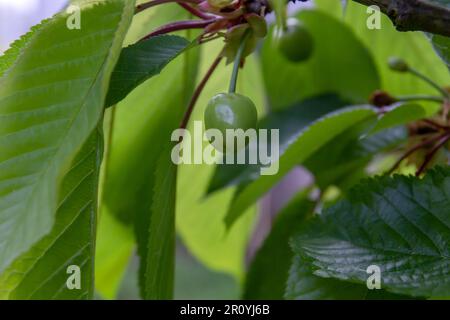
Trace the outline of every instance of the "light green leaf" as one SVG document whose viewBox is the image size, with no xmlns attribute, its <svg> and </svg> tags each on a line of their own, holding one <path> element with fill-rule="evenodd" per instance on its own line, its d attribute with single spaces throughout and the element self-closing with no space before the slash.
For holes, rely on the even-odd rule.
<svg viewBox="0 0 450 320">
<path fill-rule="evenodd" d="M 109 0 L 100 4 L 89 4 L 82 8 L 82 28 L 78 30 L 69 30 L 66 26 L 66 14 L 60 14 L 47 22 L 31 35 L 15 61 L 0 79 L 0 146 L 1 151 L 0 160 L 0 272 L 4 270 L 14 259 L 27 250 L 37 241 L 51 231 L 58 202 L 58 187 L 65 172 L 81 147 L 96 126 L 101 117 L 110 75 L 119 55 L 124 37 L 132 18 L 134 1 Z"/>
<path fill-rule="evenodd" d="M 381 79 L 381 88 L 393 95 L 397 96 L 415 94 L 436 94 L 435 90 L 419 79 L 409 74 L 396 73 L 389 69 L 387 62 L 390 57 L 395 56 L 403 58 L 408 64 L 434 80 L 441 85 L 446 85 L 450 83 L 450 75 L 445 65 L 433 51 L 432 46 L 423 33 L 419 32 L 398 32 L 387 16 L 381 14 L 381 28 L 372 30 L 367 27 L 367 7 L 351 1 L 348 4 L 344 21 L 352 28 L 357 36 L 371 52 L 375 60 Z M 320 0 L 314 0 L 321 10 L 323 10 L 330 14 L 335 14 L 336 10 L 333 3 L 338 1 Z"/>
<path fill-rule="evenodd" d="M 317 276 L 365 284 L 368 277 L 366 270 L 371 265 L 377 265 L 381 271 L 381 287 L 391 292 L 419 297 L 442 297 L 450 295 L 450 217 L 448 210 L 450 203 L 450 169 L 446 167 L 433 169 L 423 179 L 401 176 L 376 178 L 365 181 L 350 193 L 348 200 L 343 201 L 328 209 L 323 213 L 293 241 L 294 250 Z"/>
<path fill-rule="evenodd" d="M 95 264 L 95 288 L 102 298 L 107 299 L 115 299 L 117 295 L 123 277 L 135 247 L 135 240 L 132 228 L 120 222 L 103 207 L 99 217 L 96 243 Z"/>
<path fill-rule="evenodd" d="M 311 59 L 303 63 L 295 64 L 286 61 L 273 41 L 273 32 L 266 38 L 262 51 L 262 68 L 270 107 L 275 110 L 289 107 L 304 99 L 326 93 L 335 93 L 354 104 L 365 103 L 372 92 L 381 86 L 375 63 L 369 52 L 346 24 L 337 19 L 316 10 L 304 10 L 297 16 L 308 28 L 315 40 L 314 52 Z M 337 2 L 327 0 L 331 3 Z"/>
<path fill-rule="evenodd" d="M 98 178 L 102 153 L 103 138 L 100 132 L 95 131 L 78 154 L 63 180 L 59 200 L 55 224 L 51 232 L 29 250 L 14 261 L 0 276 L 0 299 L 89 299 L 93 297 L 94 281 L 93 275 L 97 208 L 97 192 Z M 70 275 L 66 271 L 71 264 L 80 267 L 81 290 L 69 290 L 66 283 Z"/>
</svg>

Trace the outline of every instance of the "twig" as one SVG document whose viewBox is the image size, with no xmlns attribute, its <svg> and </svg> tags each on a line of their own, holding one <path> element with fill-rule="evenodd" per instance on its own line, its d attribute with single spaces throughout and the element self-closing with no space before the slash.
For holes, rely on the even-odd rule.
<svg viewBox="0 0 450 320">
<path fill-rule="evenodd" d="M 209 20 L 193 20 L 181 21 L 170 23 L 161 27 L 157 29 L 140 40 L 141 41 L 146 40 L 152 37 L 169 33 L 182 30 L 197 29 L 201 29 L 217 21 L 217 19 L 213 19 Z"/>
<path fill-rule="evenodd" d="M 423 119 L 422 122 L 426 123 L 431 126 L 435 128 L 435 129 L 444 130 L 450 130 L 450 127 L 440 124 L 433 120 L 429 119 Z"/>
<path fill-rule="evenodd" d="M 222 55 L 219 55 L 214 61 L 201 81 L 197 87 L 189 103 L 189 104 L 182 121 L 179 127 L 181 129 L 186 129 L 188 123 L 192 113 L 200 95 L 208 81 L 217 67 L 220 63 L 222 59 Z"/>
<path fill-rule="evenodd" d="M 428 84 L 433 88 L 437 90 L 445 99 L 450 100 L 450 94 L 431 79 L 417 70 L 412 68 L 409 68 L 408 71 L 409 72 L 415 76 L 422 80 Z"/>
<path fill-rule="evenodd" d="M 423 31 L 446 36 L 450 36 L 450 9 L 444 6 L 437 5 L 430 1 L 424 0 L 352 0 L 364 5 L 369 6 L 375 5 L 379 7 L 381 11 L 389 17 L 399 31 Z"/>
<path fill-rule="evenodd" d="M 431 151 L 427 154 L 423 163 L 416 173 L 416 176 L 420 176 L 424 171 L 432 160 L 441 147 L 445 145 L 450 139 L 450 133 L 447 132 L 446 134 L 440 137 L 436 144 Z"/>
<path fill-rule="evenodd" d="M 444 103 L 445 99 L 444 98 L 439 96 L 421 95 L 410 95 L 408 96 L 401 96 L 395 97 L 396 101 L 400 102 L 419 101 L 430 101 L 440 103 Z"/>
<path fill-rule="evenodd" d="M 198 1 L 192 0 L 153 0 L 136 6 L 135 13 L 136 14 L 142 12 L 147 9 L 161 4 L 170 3 L 175 3 L 173 2 L 182 3 L 194 3 L 194 4 L 198 3 Z"/>
<path fill-rule="evenodd" d="M 208 20 L 214 18 L 212 15 L 204 13 L 190 5 L 190 4 L 183 2 L 178 2 L 179 5 L 189 12 L 195 16 L 204 20 Z"/>
<path fill-rule="evenodd" d="M 434 142 L 439 140 L 442 136 L 443 135 L 435 137 L 426 140 L 413 147 L 406 152 L 392 167 L 388 172 L 389 175 L 393 173 L 399 166 L 403 160 L 404 160 L 415 152 L 425 147 Z"/>
</svg>

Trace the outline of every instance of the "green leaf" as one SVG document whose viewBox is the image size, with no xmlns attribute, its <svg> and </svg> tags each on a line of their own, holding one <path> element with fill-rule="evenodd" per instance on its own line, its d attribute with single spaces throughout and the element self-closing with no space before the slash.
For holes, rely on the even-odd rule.
<svg viewBox="0 0 450 320">
<path fill-rule="evenodd" d="M 64 173 L 101 118 L 103 106 L 110 75 L 119 55 L 124 37 L 132 18 L 134 1 L 125 2 L 112 0 L 96 4 L 85 5 L 82 10 L 82 30 L 69 30 L 66 26 L 67 14 L 59 14 L 43 25 L 29 37 L 11 67 L 5 72 L 0 80 L 0 147 L 2 151 L 0 158 L 0 273 L 4 270 L 14 259 L 27 250 L 36 242 L 51 231 L 58 202 L 58 187 Z"/>
<path fill-rule="evenodd" d="M 438 35 L 434 35 L 430 34 L 429 37 L 437 53 L 441 58 L 450 70 L 450 38 Z"/>
<path fill-rule="evenodd" d="M 423 106 L 416 104 L 402 104 L 394 107 L 386 113 L 381 116 L 375 126 L 371 130 L 371 134 L 379 132 L 385 129 L 397 126 L 406 124 L 411 122 L 425 118 L 434 114 L 436 110 L 435 105 L 431 108 L 424 108 Z M 438 108 L 440 106 L 436 105 Z"/>
<path fill-rule="evenodd" d="M 307 128 L 302 128 L 293 134 L 289 144 L 284 152 L 282 153 L 278 162 L 279 166 L 278 174 L 261 176 L 256 180 L 241 186 L 235 196 L 227 214 L 225 221 L 227 226 L 231 226 L 249 206 L 257 200 L 274 185 L 295 166 L 306 160 L 332 139 L 352 126 L 375 116 L 375 111 L 371 107 L 365 106 L 346 108 L 330 113 L 316 121 Z"/>
<path fill-rule="evenodd" d="M 325 279 L 314 275 L 305 265 L 299 256 L 295 256 L 292 263 L 289 273 L 289 277 L 287 284 L 285 298 L 289 300 L 360 300 L 365 299 L 368 290 L 365 286 L 332 279 Z"/>
<path fill-rule="evenodd" d="M 321 117 L 329 113 L 344 107 L 348 104 L 334 94 L 327 94 L 307 99 L 300 103 L 294 105 L 287 109 L 269 114 L 258 122 L 258 129 L 279 129 L 280 141 L 280 156 L 286 150 L 299 133 Z M 248 164 L 247 165 L 235 164 L 223 164 L 217 166 L 215 173 L 210 182 L 208 193 L 211 193 L 223 188 L 248 182 L 255 180 L 259 175 L 260 166 Z"/>
<path fill-rule="evenodd" d="M 289 239 L 295 234 L 310 215 L 315 207 L 315 203 L 307 198 L 310 190 L 302 192 L 293 199 L 285 208 L 281 210 L 273 224 L 271 232 L 255 256 L 248 270 L 245 281 L 243 298 L 252 300 L 275 299 L 283 299 L 290 265 L 293 257 L 292 251 L 289 245 Z"/>
<path fill-rule="evenodd" d="M 125 272 L 134 251 L 135 245 L 135 241 L 133 229 L 119 221 L 106 210 L 103 206 L 100 210 L 101 214 L 99 217 L 96 243 L 95 264 L 95 288 L 97 293 L 104 299 L 115 299 L 121 284 Z"/>
<path fill-rule="evenodd" d="M 423 179 L 401 176 L 376 178 L 365 181 L 350 193 L 348 200 L 343 201 L 328 209 L 323 213 L 293 241 L 294 251 L 304 259 L 314 274 L 323 278 L 337 279 L 356 283 L 365 284 L 368 277 L 366 270 L 370 265 L 378 265 L 381 271 L 382 288 L 391 292 L 419 297 L 442 297 L 450 295 L 450 217 L 448 210 L 450 203 L 450 169 L 446 167 L 430 171 Z"/>
<path fill-rule="evenodd" d="M 107 166 L 103 196 L 105 209 L 121 221 L 134 226 L 140 259 L 139 280 L 142 298 L 150 298 L 153 294 L 159 297 L 165 296 L 168 292 L 156 287 L 151 288 L 152 283 L 146 277 L 146 273 L 153 268 L 157 268 L 157 261 L 153 261 L 151 265 L 147 266 L 148 259 L 157 257 L 155 253 L 151 252 L 154 248 L 154 243 L 150 247 L 152 214 L 159 204 L 152 200 L 164 200 L 154 197 L 154 191 L 160 189 L 161 183 L 155 174 L 161 156 L 171 143 L 170 138 L 173 131 L 178 127 L 193 90 L 197 73 L 198 51 L 194 49 L 186 52 L 164 68 L 159 76 L 148 80 L 137 88 L 115 107 L 115 116 L 110 153 Z M 127 42 L 131 43 L 141 38 L 152 28 L 170 21 L 186 19 L 186 13 L 179 6 L 170 4 L 156 8 L 143 16 L 138 17 L 129 33 Z M 189 37 L 190 33 L 184 31 L 183 35 Z M 175 231 L 168 231 L 168 236 Z M 170 265 L 166 272 L 171 272 Z M 164 269 L 153 269 L 154 272 Z"/>
<path fill-rule="evenodd" d="M 366 168 L 375 155 L 379 155 L 380 153 L 388 151 L 406 141 L 408 137 L 408 132 L 406 128 L 402 127 L 395 127 L 370 135 L 366 133 L 373 127 L 373 118 L 371 121 L 365 122 L 350 128 L 329 142 L 304 163 L 304 166 L 314 174 L 316 184 L 324 191 L 329 185 L 335 185 L 339 187 L 341 191 L 345 191 L 367 175 Z"/>
<path fill-rule="evenodd" d="M 374 61 L 370 53 L 347 25 L 337 19 L 316 10 L 304 10 L 297 16 L 308 28 L 315 40 L 313 56 L 306 63 L 294 64 L 286 61 L 274 43 L 272 31 L 265 41 L 262 51 L 262 68 L 270 107 L 275 110 L 286 108 L 304 99 L 326 93 L 335 93 L 353 103 L 365 103 L 372 92 L 381 86 L 377 69 Z M 333 3 L 338 1 L 328 1 Z"/>
<path fill-rule="evenodd" d="M 163 151 L 155 169 L 155 186 L 152 195 L 153 199 L 149 214 L 150 219 L 148 235 L 147 246 L 144 281 L 143 285 L 144 299 L 154 300 L 155 299 L 173 299 L 175 260 L 175 217 L 176 185 L 177 167 L 172 162 L 170 158 L 171 150 L 169 148 Z"/>
<path fill-rule="evenodd" d="M 399 300 L 411 299 L 408 296 L 392 294 L 383 290 L 369 290 L 367 286 L 334 279 L 322 278 L 313 274 L 306 266 L 297 254 L 293 259 L 292 265 L 289 272 L 289 278 L 287 284 L 285 296 L 286 299 L 305 300 L 379 300 L 383 299 L 388 300 L 401 299 Z"/>
<path fill-rule="evenodd" d="M 422 32 L 398 32 L 393 25 L 389 18 L 385 15 L 381 15 L 381 28 L 372 30 L 367 27 L 367 7 L 351 1 L 348 4 L 344 20 L 349 27 L 352 28 L 357 36 L 371 52 L 376 63 L 377 68 L 381 78 L 381 89 L 386 91 L 395 96 L 415 94 L 436 94 L 435 89 L 429 87 L 429 85 L 409 74 L 405 74 L 393 72 L 388 66 L 387 62 L 390 57 L 394 56 L 403 58 L 408 64 L 437 82 L 443 85 L 450 83 L 450 75 L 445 65 L 433 51 L 432 46 Z M 334 6 L 337 1 L 321 0 L 315 0 L 315 2 L 321 10 L 325 10 L 329 14 L 334 14 L 339 13 Z"/>
<path fill-rule="evenodd" d="M 93 275 L 97 208 L 97 190 L 102 152 L 103 138 L 100 132 L 95 131 L 78 154 L 63 180 L 59 200 L 55 223 L 52 231 L 29 250 L 16 259 L 0 276 L 0 299 L 89 299 L 93 297 L 94 281 Z M 70 275 L 66 271 L 70 265 L 80 266 L 81 290 L 69 290 L 65 284 Z"/>
<path fill-rule="evenodd" d="M 123 49 L 118 62 L 111 77 L 111 80 L 105 105 L 108 107 L 116 104 L 127 96 L 131 91 L 144 82 L 154 76 L 160 73 L 165 66 L 191 46 L 189 41 L 182 37 L 169 35 L 163 35 L 161 36 L 153 37 L 147 40 L 138 42 Z"/>
<path fill-rule="evenodd" d="M 449 8 L 450 8 L 450 0 L 428 0 L 428 2 L 435 5 L 444 7 Z"/>
</svg>

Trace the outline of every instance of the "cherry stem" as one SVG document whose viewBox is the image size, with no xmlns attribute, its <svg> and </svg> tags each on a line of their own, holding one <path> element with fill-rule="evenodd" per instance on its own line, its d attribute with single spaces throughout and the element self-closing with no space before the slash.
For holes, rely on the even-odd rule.
<svg viewBox="0 0 450 320">
<path fill-rule="evenodd" d="M 396 101 L 399 102 L 419 101 L 430 101 L 440 103 L 442 103 L 446 100 L 443 98 L 438 96 L 424 95 L 409 95 L 407 96 L 400 96 L 395 98 Z"/>
<path fill-rule="evenodd" d="M 393 166 L 388 172 L 388 174 L 392 174 L 399 166 L 403 161 L 404 160 L 415 152 L 425 147 L 434 142 L 439 140 L 443 135 L 441 135 L 436 137 L 430 138 L 425 140 L 413 147 L 408 150 Z M 447 135 L 448 133 L 444 134 Z"/>
<path fill-rule="evenodd" d="M 417 77 L 427 83 L 432 87 L 439 91 L 446 100 L 450 100 L 450 93 L 449 93 L 438 85 L 438 84 L 428 77 L 421 73 L 417 70 L 413 68 L 409 68 L 408 71 L 413 75 Z"/>
<path fill-rule="evenodd" d="M 142 12 L 147 9 L 161 4 L 177 2 L 178 3 L 193 3 L 195 4 L 200 2 L 193 0 L 154 0 L 136 6 L 135 13 L 136 14 Z"/>
<path fill-rule="evenodd" d="M 236 91 L 238 75 L 242 60 L 243 54 L 248 36 L 250 35 L 250 29 L 247 29 L 244 34 L 240 45 L 237 52 L 234 62 L 233 70 L 230 83 L 229 92 L 230 93 L 235 93 Z"/>
<path fill-rule="evenodd" d="M 194 93 L 190 101 L 187 109 L 185 114 L 179 127 L 181 129 L 186 129 L 188 123 L 195 106 L 205 86 L 220 63 L 222 59 L 222 55 L 219 55 L 214 61 L 201 81 L 194 92 Z M 180 142 L 183 138 L 182 136 Z"/>
<path fill-rule="evenodd" d="M 178 2 L 179 5 L 189 12 L 195 16 L 204 20 L 208 20 L 215 17 L 208 14 L 204 13 L 190 5 L 190 4 L 183 2 Z"/>
<path fill-rule="evenodd" d="M 154 31 L 140 40 L 141 41 L 146 40 L 152 37 L 169 33 L 182 30 L 197 29 L 201 29 L 218 20 L 216 19 L 211 19 L 209 20 L 193 20 L 181 21 L 170 23 L 159 28 Z"/>
<path fill-rule="evenodd" d="M 416 176 L 420 176 L 425 170 L 434 157 L 441 147 L 443 147 L 450 139 L 450 133 L 446 133 L 445 135 L 439 137 L 437 144 L 435 145 L 431 151 L 427 154 L 423 163 L 416 173 Z"/>
</svg>

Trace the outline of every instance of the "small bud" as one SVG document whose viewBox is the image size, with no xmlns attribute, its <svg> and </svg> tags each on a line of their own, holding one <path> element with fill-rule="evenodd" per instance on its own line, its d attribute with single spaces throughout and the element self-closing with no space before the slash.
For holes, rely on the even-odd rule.
<svg viewBox="0 0 450 320">
<path fill-rule="evenodd" d="M 382 107 L 391 105 L 396 102 L 396 99 L 390 95 L 386 92 L 384 91 L 378 90 L 373 93 L 369 99 L 370 103 L 375 106 L 380 108 Z"/>
<path fill-rule="evenodd" d="M 388 62 L 389 67 L 393 70 L 395 71 L 402 72 L 406 72 L 409 70 L 409 66 L 408 65 L 403 59 L 395 57 L 391 57 Z"/>
</svg>

